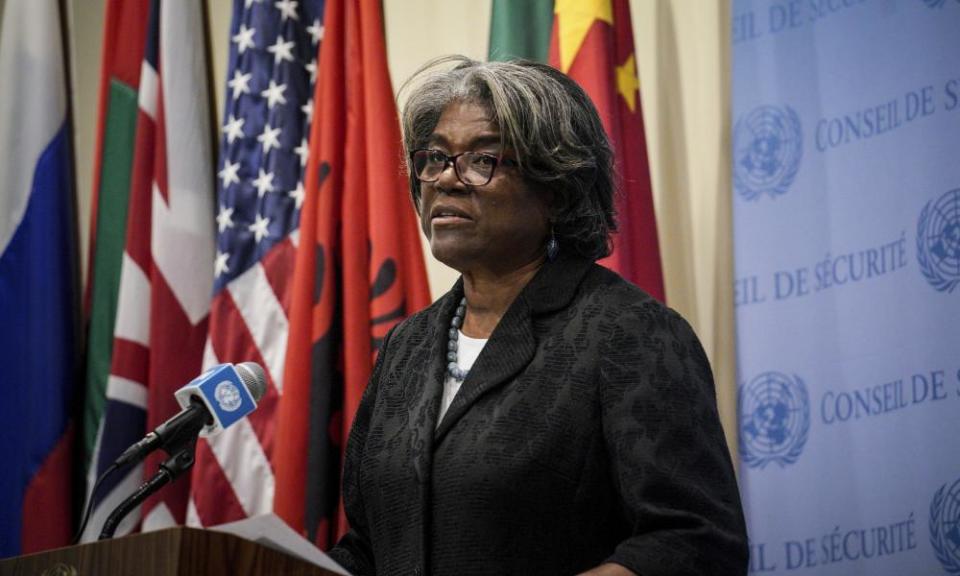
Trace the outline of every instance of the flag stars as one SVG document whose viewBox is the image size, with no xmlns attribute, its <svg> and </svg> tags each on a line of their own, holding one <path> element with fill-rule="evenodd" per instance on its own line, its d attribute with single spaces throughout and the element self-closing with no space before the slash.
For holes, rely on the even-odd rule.
<svg viewBox="0 0 960 576">
<path fill-rule="evenodd" d="M 324 32 L 324 28 L 321 24 L 319 19 L 315 19 L 312 25 L 306 28 L 311 37 L 312 44 L 317 44 L 323 38 Z"/>
<path fill-rule="evenodd" d="M 248 9 L 255 3 L 259 3 L 262 1 L 260 0 L 245 0 L 245 8 Z"/>
<path fill-rule="evenodd" d="M 238 173 L 240 166 L 240 162 L 232 163 L 227 159 L 223 168 L 218 174 L 222 181 L 222 187 L 225 191 L 233 183 L 239 183 L 240 179 Z"/>
<path fill-rule="evenodd" d="M 294 61 L 292 50 L 295 43 L 292 41 L 285 42 L 283 36 L 278 36 L 276 42 L 272 45 L 267 47 L 267 51 L 273 54 L 275 65 L 279 64 L 283 61 Z"/>
<path fill-rule="evenodd" d="M 252 38 L 257 30 L 254 28 L 248 28 L 243 24 L 241 23 L 239 32 L 232 37 L 232 41 L 237 44 L 237 49 L 239 54 L 243 54 L 247 48 L 255 48 L 255 42 Z"/>
<path fill-rule="evenodd" d="M 636 106 L 636 96 L 639 86 L 639 82 L 637 76 L 634 54 L 632 52 L 627 60 L 621 65 L 616 67 L 616 79 L 617 89 L 619 93 L 624 99 L 627 106 L 631 112 L 635 112 Z"/>
<path fill-rule="evenodd" d="M 260 142 L 263 148 L 263 153 L 266 154 L 273 148 L 280 148 L 279 135 L 282 128 L 272 128 L 268 122 L 264 127 L 263 132 L 257 137 L 257 141 Z"/>
<path fill-rule="evenodd" d="M 310 82 L 311 84 L 316 81 L 317 71 L 317 66 L 316 59 L 310 62 L 310 63 L 305 65 L 305 69 L 309 72 L 310 76 Z"/>
<path fill-rule="evenodd" d="M 218 250 L 216 255 L 215 262 L 215 277 L 220 277 L 221 275 L 230 271 L 230 268 L 228 264 L 229 258 L 230 257 L 229 253 L 221 252 Z"/>
<path fill-rule="evenodd" d="M 300 107 L 301 110 L 304 114 L 306 118 L 306 121 L 308 124 L 312 122 L 313 105 L 313 101 L 311 98 L 307 103 Z"/>
<path fill-rule="evenodd" d="M 226 135 L 227 141 L 231 145 L 237 138 L 241 138 L 244 136 L 243 127 L 245 120 L 242 118 L 237 119 L 231 114 L 228 121 L 224 126 L 221 132 Z"/>
<path fill-rule="evenodd" d="M 261 92 L 261 96 L 267 99 L 268 109 L 272 109 L 277 103 L 286 104 L 287 100 L 283 95 L 288 85 L 284 84 L 276 84 L 274 80 L 269 80 L 269 87 L 265 90 Z"/>
<path fill-rule="evenodd" d="M 226 230 L 233 227 L 234 223 L 232 219 L 234 208 L 230 207 L 222 206 L 216 218 L 219 233 L 223 233 Z"/>
<path fill-rule="evenodd" d="M 302 181 L 298 181 L 296 189 L 288 192 L 289 197 L 290 197 L 294 200 L 296 209 L 299 210 L 304 202 L 305 196 L 305 190 Z"/>
<path fill-rule="evenodd" d="M 249 84 L 252 74 L 248 73 L 244 74 L 239 70 L 235 70 L 233 78 L 228 83 L 228 87 L 232 88 L 232 97 L 235 101 L 241 94 L 246 94 L 250 92 Z"/>
<path fill-rule="evenodd" d="M 266 172 L 261 168 L 258 176 L 252 183 L 257 190 L 259 198 L 262 198 L 266 193 L 274 191 L 274 183 L 273 185 L 274 176 L 274 172 Z"/>
<path fill-rule="evenodd" d="M 293 0 L 280 0 L 273 5 L 281 12 L 281 22 L 285 22 L 289 18 L 293 20 L 300 20 L 296 12 L 298 4 L 298 2 Z"/>
<path fill-rule="evenodd" d="M 611 0 L 556 0 L 554 12 L 557 23 L 557 33 L 561 66 L 561 72 L 568 73 L 574 58 L 578 52 L 594 22 L 598 20 L 613 25 L 613 10 Z"/>
<path fill-rule="evenodd" d="M 306 139 L 304 138 L 301 143 L 298 147 L 294 148 L 294 152 L 299 156 L 300 160 L 300 166 L 302 167 L 306 166 L 308 158 L 309 152 L 308 144 Z"/>
<path fill-rule="evenodd" d="M 248 230 L 254 233 L 255 242 L 260 243 L 265 237 L 269 236 L 268 227 L 270 223 L 270 219 L 258 214 L 255 218 L 255 222 L 248 226 Z"/>
</svg>

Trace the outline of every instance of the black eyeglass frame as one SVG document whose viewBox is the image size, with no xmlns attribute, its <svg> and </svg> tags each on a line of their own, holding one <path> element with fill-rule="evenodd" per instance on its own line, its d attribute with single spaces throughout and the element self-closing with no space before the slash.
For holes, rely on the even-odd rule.
<svg viewBox="0 0 960 576">
<path fill-rule="evenodd" d="M 458 180 L 466 186 L 485 186 L 491 181 L 496 172 L 496 170 L 500 165 L 507 166 L 513 166 L 517 165 L 516 161 L 496 155 L 483 152 L 467 151 L 454 155 L 448 155 L 440 150 L 427 148 L 422 148 L 414 150 L 410 154 L 410 160 L 415 172 L 414 177 L 421 182 L 432 183 L 438 181 L 443 173 L 449 165 L 453 165 L 455 174 Z M 461 175 L 459 164 L 459 159 L 466 155 L 474 155 L 490 159 L 494 162 L 486 181 L 482 183 L 469 183 L 465 181 Z M 430 153 L 435 153 L 443 156 L 445 160 L 442 167 L 437 174 L 436 178 L 430 179 L 425 179 L 420 176 L 416 169 L 416 155 L 421 152 Z"/>
</svg>

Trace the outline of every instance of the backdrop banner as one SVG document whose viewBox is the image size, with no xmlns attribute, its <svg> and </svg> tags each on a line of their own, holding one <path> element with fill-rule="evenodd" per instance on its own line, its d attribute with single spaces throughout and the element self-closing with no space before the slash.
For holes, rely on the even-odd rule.
<svg viewBox="0 0 960 576">
<path fill-rule="evenodd" d="M 732 12 L 734 233 L 741 483 L 751 539 L 751 574 L 883 575 L 960 575 L 960 152 L 960 0 L 734 0 Z"/>
</svg>

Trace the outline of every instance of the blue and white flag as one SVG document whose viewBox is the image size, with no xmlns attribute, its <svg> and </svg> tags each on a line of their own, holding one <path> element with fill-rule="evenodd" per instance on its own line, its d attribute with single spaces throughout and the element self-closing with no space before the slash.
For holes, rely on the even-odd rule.
<svg viewBox="0 0 960 576">
<path fill-rule="evenodd" d="M 734 0 L 732 9 L 734 218 L 741 480 L 751 542 L 751 573 L 865 576 L 960 575 L 960 212 L 960 0 Z"/>
<path fill-rule="evenodd" d="M 71 172 L 70 145 L 59 5 L 56 0 L 6 0 L 0 33 L 0 399 L 0 558 L 67 544 L 72 526 L 70 497 L 72 452 L 68 425 L 76 372 L 77 284 L 75 211 Z"/>
</svg>

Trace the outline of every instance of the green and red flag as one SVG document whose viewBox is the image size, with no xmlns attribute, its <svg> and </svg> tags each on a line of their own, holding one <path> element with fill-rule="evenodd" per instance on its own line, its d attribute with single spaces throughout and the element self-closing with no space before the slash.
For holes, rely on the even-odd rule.
<svg viewBox="0 0 960 576">
<path fill-rule="evenodd" d="M 399 124 L 387 64 L 381 3 L 327 0 L 324 19 L 325 33 L 321 54 L 306 180 L 307 197 L 301 218 L 301 237 L 297 255 L 283 397 L 280 402 L 275 458 L 277 481 L 275 511 L 293 527 L 305 532 L 322 548 L 347 530 L 339 495 L 339 474 L 344 443 L 372 369 L 379 344 L 392 326 L 430 302 L 416 219 L 403 172 Z"/>
<path fill-rule="evenodd" d="M 105 405 L 105 393 L 112 360 L 113 338 L 125 238 L 138 109 L 137 100 L 149 12 L 149 0 L 109 0 L 106 7 L 99 95 L 99 120 L 94 161 L 88 273 L 84 300 L 88 322 L 86 346 L 86 386 L 83 415 L 82 438 L 85 468 L 95 470 L 95 445 Z"/>
<path fill-rule="evenodd" d="M 619 233 L 614 236 L 614 253 L 600 261 L 663 302 L 665 296 L 648 159 L 634 48 L 632 27 L 628 0 L 557 0 L 548 62 L 578 82 L 588 93 L 598 110 L 615 150 L 620 189 L 616 203 L 619 220 Z"/>
</svg>

